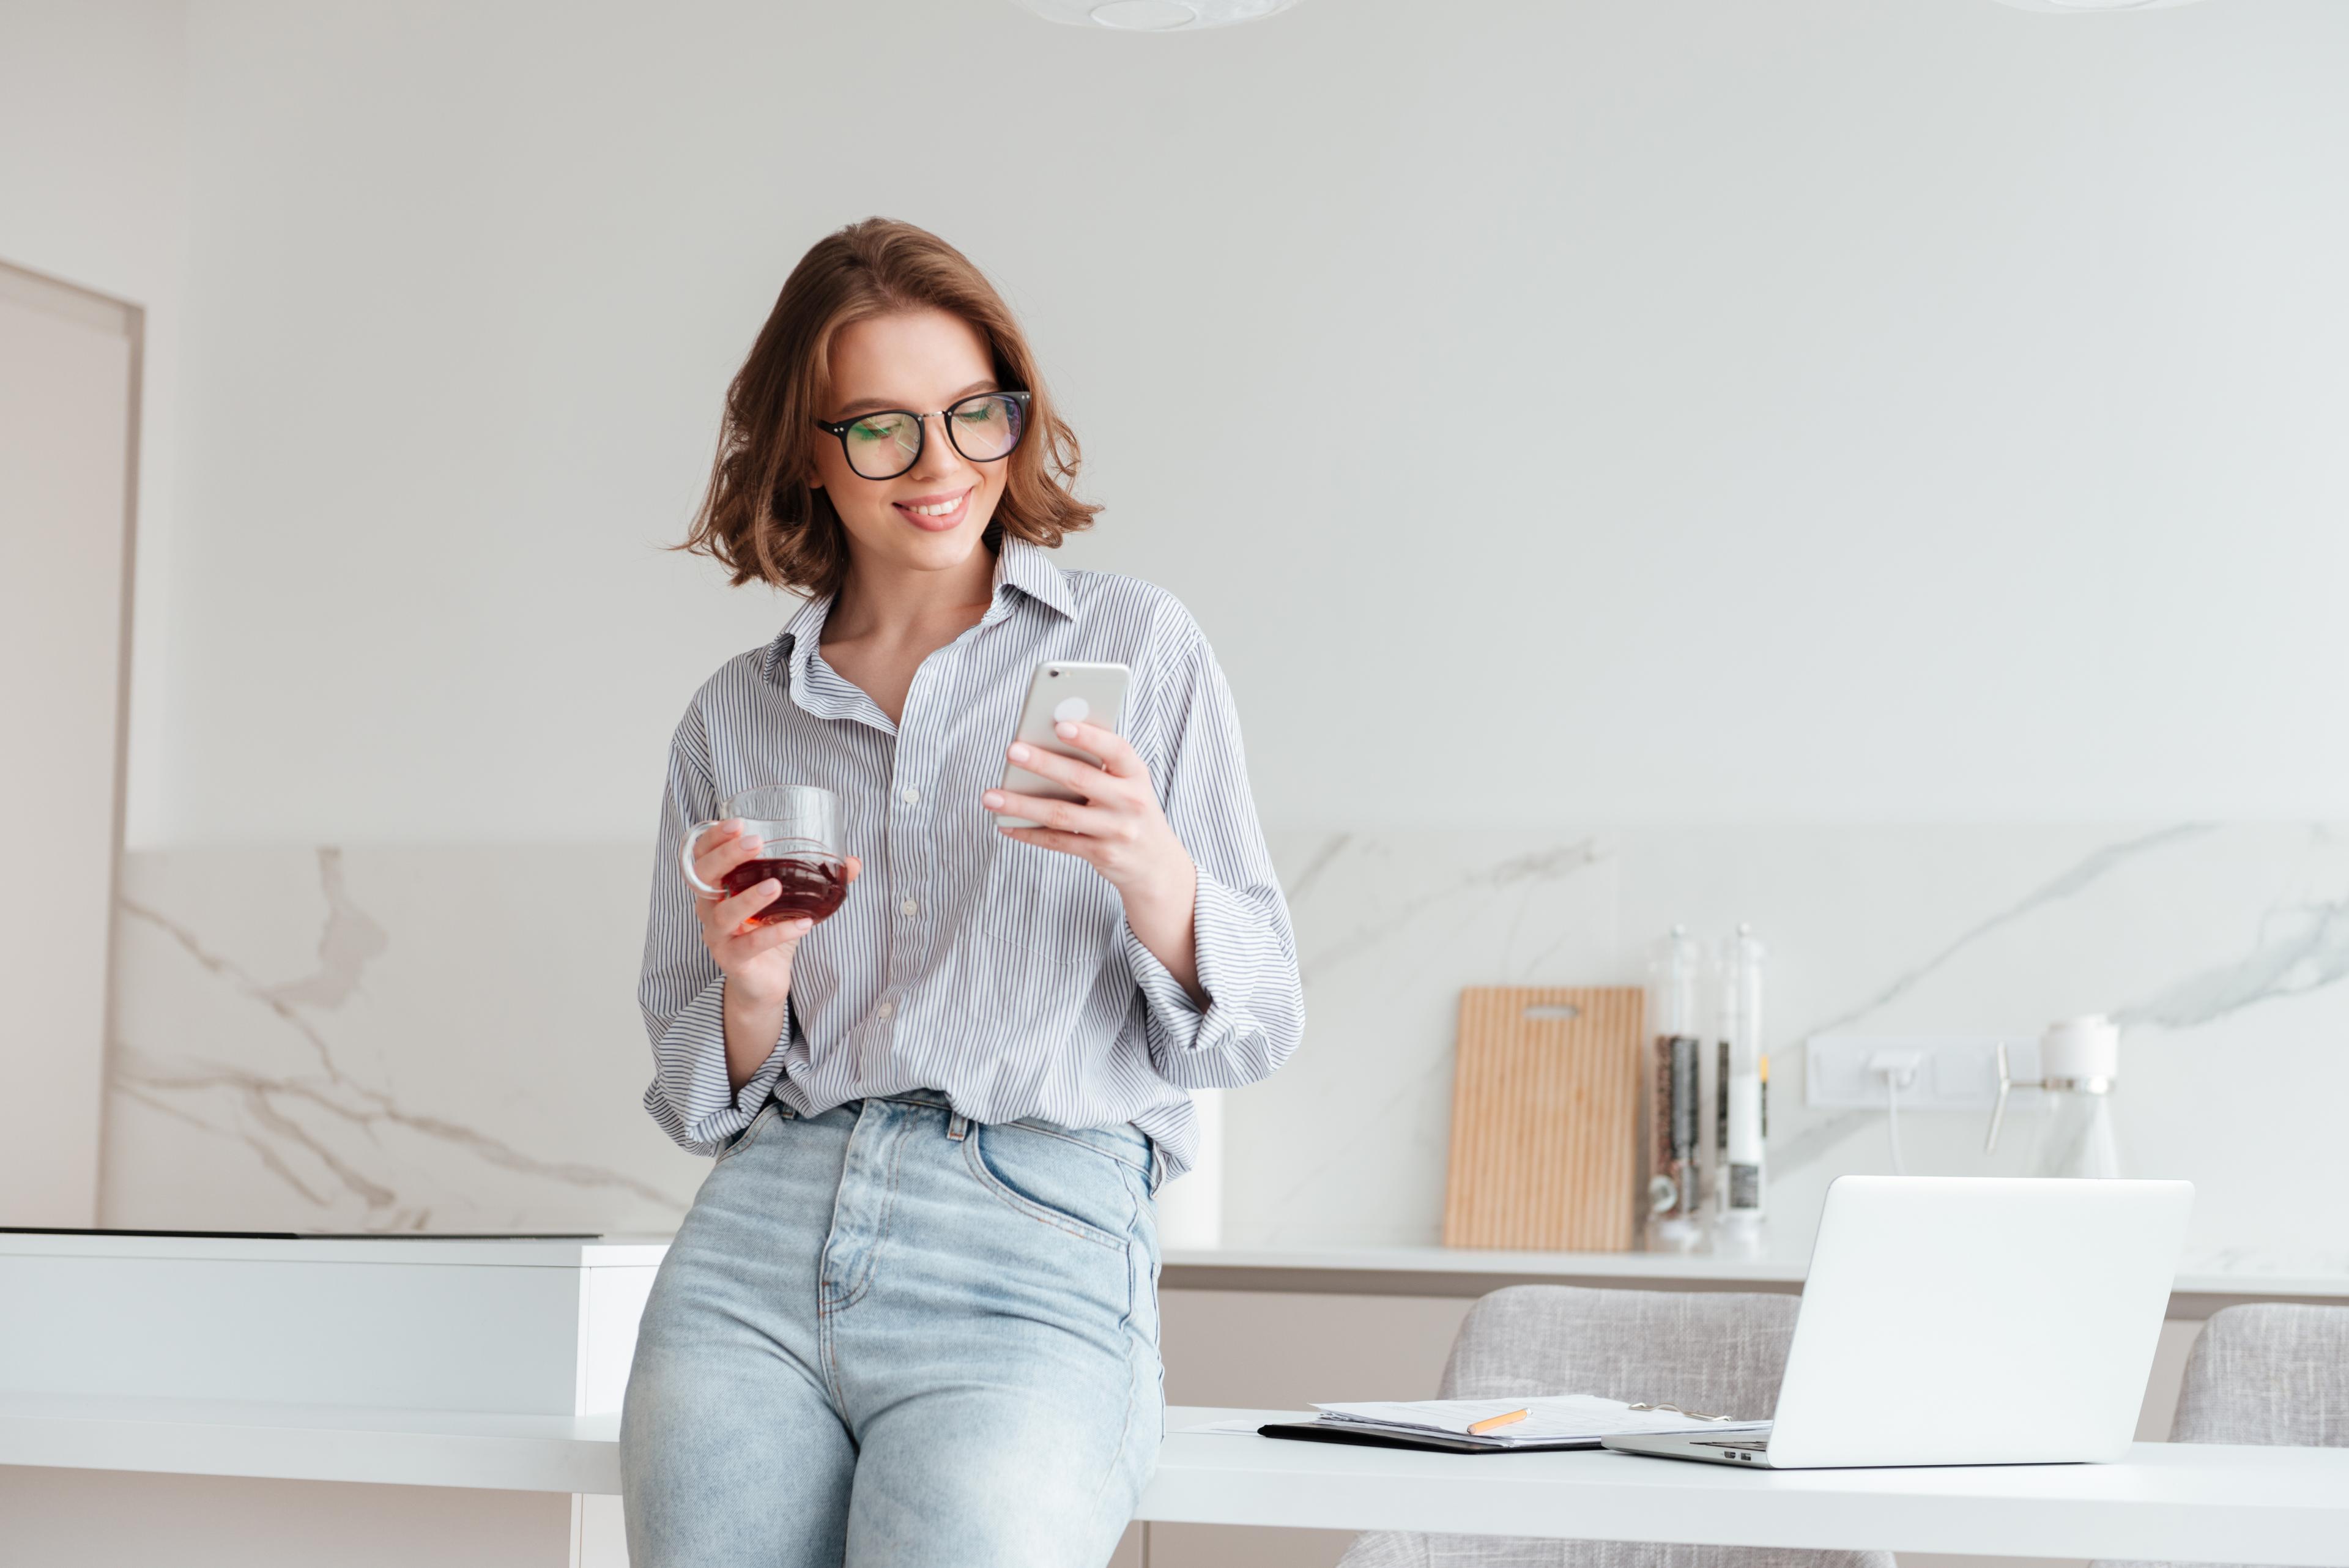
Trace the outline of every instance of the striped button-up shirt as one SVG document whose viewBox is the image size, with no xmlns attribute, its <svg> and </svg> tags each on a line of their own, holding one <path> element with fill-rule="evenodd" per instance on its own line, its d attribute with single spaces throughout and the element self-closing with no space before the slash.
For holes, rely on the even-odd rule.
<svg viewBox="0 0 2349 1568">
<path fill-rule="evenodd" d="M 697 1153 L 719 1153 L 771 1095 L 808 1116 L 854 1098 L 933 1087 L 978 1122 L 1040 1117 L 1075 1127 L 1132 1123 L 1155 1144 L 1171 1176 L 1192 1163 L 1198 1136 L 1187 1089 L 1242 1085 L 1270 1075 L 1299 1042 L 1302 994 L 1288 914 L 1255 814 L 1230 691 L 1200 628 L 1176 598 L 1120 575 L 1061 571 L 1034 545 L 1007 537 L 997 564 L 992 602 L 978 624 L 923 661 L 897 722 L 825 662 L 819 646 L 831 598 L 811 599 L 772 643 L 730 660 L 698 691 L 673 740 L 639 995 L 657 1063 L 645 1106 L 673 1139 Z M 1032 670 L 1046 659 L 1124 662 L 1133 671 L 1121 731 L 1146 765 L 1165 816 L 1197 867 L 1195 937 L 1202 1009 L 1125 922 L 1119 895 L 1089 863 L 1003 836 L 979 795 L 998 784 Z M 739 1094 L 730 1088 L 724 1040 L 723 977 L 708 952 L 678 856 L 687 833 L 738 791 L 767 783 L 822 784 L 842 797 L 843 848 L 864 867 L 842 907 L 799 943 L 783 1036 Z"/>
</svg>

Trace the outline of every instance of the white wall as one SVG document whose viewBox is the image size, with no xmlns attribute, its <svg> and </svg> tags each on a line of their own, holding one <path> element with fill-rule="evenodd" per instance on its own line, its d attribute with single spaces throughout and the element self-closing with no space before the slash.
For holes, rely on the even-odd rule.
<svg viewBox="0 0 2349 1568">
<path fill-rule="evenodd" d="M 159 747 L 170 678 L 170 545 L 175 522 L 181 275 L 186 257 L 183 167 L 186 0 L 0 0 L 0 259 L 141 306 L 145 310 L 137 601 L 130 745 L 133 832 L 148 832 L 164 814 L 176 767 Z"/>
<path fill-rule="evenodd" d="M 135 832 L 143 842 L 637 838 L 648 834 L 663 743 L 693 684 L 781 613 L 657 546 L 678 535 L 705 472 L 720 391 L 792 260 L 826 228 L 878 211 L 933 225 L 991 269 L 1023 313 L 1088 445 L 1088 488 L 1111 509 L 1071 559 L 1153 576 L 1191 601 L 1234 674 L 1268 820 L 1314 826 L 1408 819 L 1432 775 L 1471 781 L 1459 810 L 1481 822 L 2338 815 L 2349 794 L 2349 729 L 2330 721 L 2349 637 L 2336 603 L 2349 554 L 2349 8 L 2333 0 L 2238 0 L 2127 17 L 2033 16 L 1982 0 L 1690 0 L 1672 5 L 1311 0 L 1268 25 L 1193 36 L 1134 38 L 1047 26 L 997 0 L 866 8 L 722 0 L 685 6 L 196 1 L 190 27 L 191 243 L 167 745 L 150 758 Z"/>
</svg>

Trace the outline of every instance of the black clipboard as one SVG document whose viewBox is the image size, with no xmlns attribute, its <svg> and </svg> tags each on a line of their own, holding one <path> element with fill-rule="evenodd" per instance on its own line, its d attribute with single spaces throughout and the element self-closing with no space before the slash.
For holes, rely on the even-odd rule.
<svg viewBox="0 0 2349 1568">
<path fill-rule="evenodd" d="M 1365 1428 L 1352 1429 L 1340 1424 L 1313 1421 L 1265 1423 L 1257 1431 L 1267 1438 L 1433 1451 L 1476 1454 L 1514 1453 L 1602 1449 L 1602 1440 L 1597 1437 L 1519 1444 L 1505 1447 L 1481 1444 L 1438 1433 L 1414 1435 Z"/>
</svg>

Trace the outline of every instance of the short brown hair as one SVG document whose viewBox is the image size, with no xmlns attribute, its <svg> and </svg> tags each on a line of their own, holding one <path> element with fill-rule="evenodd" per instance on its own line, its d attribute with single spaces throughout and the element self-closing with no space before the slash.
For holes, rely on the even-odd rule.
<svg viewBox="0 0 2349 1568">
<path fill-rule="evenodd" d="M 717 456 L 705 497 L 681 548 L 708 555 L 730 570 L 735 586 L 755 580 L 821 595 L 838 590 L 849 565 L 845 533 L 825 491 L 813 486 L 815 423 L 827 389 L 830 347 L 837 330 L 854 320 L 934 307 L 967 320 L 988 343 L 999 385 L 1030 392 L 1027 437 L 1010 456 L 1005 488 L 984 539 L 995 550 L 1006 533 L 1054 548 L 1067 533 L 1089 527 L 1099 506 L 1078 501 L 1070 489 L 1081 463 L 1078 441 L 1053 408 L 1011 310 L 978 268 L 947 242 L 910 223 L 872 217 L 838 230 L 815 244 L 794 267 L 728 394 Z"/>
</svg>

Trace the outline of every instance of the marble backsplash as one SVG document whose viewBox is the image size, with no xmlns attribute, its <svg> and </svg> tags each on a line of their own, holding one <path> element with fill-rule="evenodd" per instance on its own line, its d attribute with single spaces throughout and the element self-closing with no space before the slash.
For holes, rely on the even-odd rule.
<svg viewBox="0 0 2349 1568">
<path fill-rule="evenodd" d="M 1448 1131 L 1452 1029 L 1459 986 L 1471 983 L 1640 983 L 1649 944 L 1676 922 L 1711 939 L 1748 921 L 1770 947 L 1764 1030 L 1772 1057 L 1769 1145 L 1773 1252 L 1804 1255 L 1829 1179 L 1839 1173 L 1892 1168 L 1883 1115 L 1804 1106 L 1801 1044 L 1815 1033 L 2032 1034 L 2057 1016 L 2106 1011 L 2125 1024 L 2118 1120 L 2132 1170 L 2198 1182 L 2192 1249 L 2320 1270 L 2349 1266 L 2349 1226 L 2334 1199 L 2338 1109 L 2349 1097 L 2349 836 L 2332 826 L 2148 827 L 1796 827 L 1636 830 L 1583 835 L 1327 836 L 1288 838 L 1278 846 L 1300 937 L 1309 1002 L 1309 1046 L 1280 1075 L 1231 1100 L 1226 1239 L 1249 1245 L 1431 1242 L 1439 1235 Z M 2033 1096 L 2018 1097 L 2016 1130 L 1986 1159 L 1981 1113 L 1905 1114 L 1907 1169 L 1919 1174 L 2023 1173 Z"/>
<path fill-rule="evenodd" d="M 135 1227 L 378 1231 L 668 1231 L 684 1213 L 707 1163 L 673 1147 L 638 1106 L 650 1063 L 633 1001 L 649 851 L 595 847 L 171 849 L 133 853 L 125 859 L 101 1198 L 105 1223 Z"/>
<path fill-rule="evenodd" d="M 2199 1183 L 2192 1250 L 2203 1261 L 2339 1268 L 2349 1237 L 2336 1200 L 2339 1108 L 2349 1090 L 2349 831 L 2323 826 L 1856 826 L 1274 835 L 1309 992 L 1308 1042 L 1281 1075 L 1226 1099 L 1226 1240 L 1243 1247 L 1432 1243 L 1440 1231 L 1457 990 L 1479 983 L 1637 984 L 1649 942 L 1675 921 L 1710 937 L 1748 921 L 1770 945 L 1772 1251 L 1800 1254 L 1833 1175 L 1890 1168 L 1882 1116 L 1803 1106 L 1800 1042 L 1816 1033 L 2031 1033 L 2054 1016 L 2104 1010 L 2125 1023 L 2118 1113 L 2132 1168 Z M 102 1199 L 108 1224 L 163 1228 L 664 1231 L 683 1214 L 705 1164 L 672 1147 L 637 1107 L 650 1064 L 632 1000 L 648 851 L 605 846 L 173 848 L 132 853 L 126 863 Z M 1953 1174 L 2022 1168 L 2023 1137 L 1985 1159 L 1977 1114 L 1904 1115 L 1909 1169 Z"/>
</svg>

